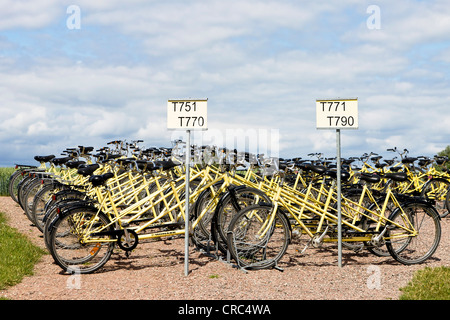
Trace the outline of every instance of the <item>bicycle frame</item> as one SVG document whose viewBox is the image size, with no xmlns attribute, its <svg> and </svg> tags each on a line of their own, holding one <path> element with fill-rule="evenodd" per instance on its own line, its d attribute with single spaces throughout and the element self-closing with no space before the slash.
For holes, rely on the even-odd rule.
<svg viewBox="0 0 450 320">
<path fill-rule="evenodd" d="M 273 209 L 269 220 L 263 225 L 267 228 L 261 230 L 259 238 L 263 238 L 269 231 L 275 215 L 278 209 L 286 210 L 295 221 L 302 231 L 308 235 L 312 240 L 319 235 L 320 241 L 327 242 L 334 242 L 338 241 L 338 237 L 332 237 L 332 233 L 328 233 L 330 225 L 337 225 L 337 210 L 331 205 L 337 202 L 337 193 L 335 189 L 334 179 L 332 185 L 327 189 L 322 185 L 317 198 L 312 198 L 310 194 L 313 189 L 311 184 L 303 197 L 293 196 L 292 192 L 288 193 L 284 191 L 284 187 L 281 183 L 267 195 L 273 200 Z M 382 206 L 380 207 L 368 187 L 365 185 L 358 203 L 342 197 L 341 203 L 342 224 L 357 233 L 359 236 L 347 236 L 341 240 L 348 242 L 367 242 L 372 240 L 374 234 L 384 235 L 385 231 L 381 230 L 382 227 L 386 228 L 389 224 L 405 231 L 404 236 L 396 235 L 395 238 L 404 237 L 413 237 L 417 235 L 417 232 L 405 213 L 401 207 L 400 203 L 390 189 L 387 192 Z M 385 216 L 387 207 L 391 200 L 397 208 L 402 211 L 401 215 L 406 225 L 401 225 L 391 220 Z M 362 215 L 376 224 L 374 231 L 369 232 L 361 228 L 356 225 L 357 217 Z M 305 221 L 310 220 L 314 217 L 303 214 L 305 210 L 320 218 L 317 223 L 306 225 Z M 374 210 L 362 206 L 362 199 L 368 197 L 375 206 Z M 325 203 L 319 199 L 321 194 L 326 194 Z M 300 209 L 295 208 L 294 204 L 300 206 Z M 325 234 L 329 234 L 329 238 L 324 238 Z M 325 222 L 327 225 L 324 231 Z M 385 237 L 386 240 L 391 238 Z"/>
</svg>

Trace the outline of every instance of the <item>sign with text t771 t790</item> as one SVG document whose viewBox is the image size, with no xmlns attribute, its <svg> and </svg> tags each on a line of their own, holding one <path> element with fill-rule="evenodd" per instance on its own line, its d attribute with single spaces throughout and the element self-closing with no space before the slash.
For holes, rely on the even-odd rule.
<svg viewBox="0 0 450 320">
<path fill-rule="evenodd" d="M 207 130 L 207 99 L 203 100 L 168 100 L 167 109 L 167 128 L 170 129 L 201 130 Z"/>
<path fill-rule="evenodd" d="M 316 125 L 317 129 L 358 129 L 358 103 L 357 99 L 327 99 L 325 100 L 316 100 Z"/>
</svg>

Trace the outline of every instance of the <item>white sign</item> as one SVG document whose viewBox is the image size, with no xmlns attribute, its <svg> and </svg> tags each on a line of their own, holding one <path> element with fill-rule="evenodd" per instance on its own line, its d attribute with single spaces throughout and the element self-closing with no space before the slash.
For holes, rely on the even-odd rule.
<svg viewBox="0 0 450 320">
<path fill-rule="evenodd" d="M 167 128 L 170 129 L 201 130 L 207 130 L 207 99 L 205 100 L 168 100 L 167 109 Z"/>
<path fill-rule="evenodd" d="M 351 99 L 334 99 L 316 100 L 316 125 L 317 129 L 358 129 L 358 102 L 356 98 Z"/>
</svg>

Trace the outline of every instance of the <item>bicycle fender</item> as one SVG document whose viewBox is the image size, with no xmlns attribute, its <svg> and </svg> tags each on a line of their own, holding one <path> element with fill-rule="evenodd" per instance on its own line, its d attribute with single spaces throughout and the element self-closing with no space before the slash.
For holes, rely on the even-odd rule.
<svg viewBox="0 0 450 320">
<path fill-rule="evenodd" d="M 213 216 L 211 220 L 211 227 L 212 229 L 216 227 L 217 223 L 217 219 L 218 213 L 222 207 L 226 199 L 227 200 L 230 196 L 231 198 L 231 192 L 235 192 L 233 191 L 238 190 L 246 188 L 246 186 L 244 185 L 235 186 L 237 185 L 231 185 L 233 186 L 227 187 L 228 191 L 227 191 L 223 194 L 221 196 L 215 208 Z M 214 234 L 213 237 L 214 239 Z"/>
<path fill-rule="evenodd" d="M 75 203 L 67 206 L 67 208 L 64 208 L 61 212 L 57 214 L 49 224 L 47 231 L 49 232 L 53 227 L 58 220 L 63 218 L 67 216 L 70 212 L 72 210 L 84 207 L 86 208 L 90 208 L 95 210 L 98 211 L 98 209 L 92 205 L 88 205 L 90 204 L 82 202 L 84 203 L 79 202 L 81 203 Z"/>
<path fill-rule="evenodd" d="M 441 219 L 440 215 L 434 205 L 430 204 L 428 201 L 424 200 L 417 199 L 416 203 L 421 203 L 428 206 L 432 211 L 434 211 L 435 214 L 439 220 L 440 222 L 441 220 Z"/>
<path fill-rule="evenodd" d="M 64 206 L 62 209 L 58 214 L 58 216 L 62 218 L 68 215 L 72 210 L 82 208 L 87 208 L 92 209 L 96 211 L 98 211 L 98 208 L 86 201 L 81 201 L 71 204 L 67 204 L 67 206 Z"/>
<path fill-rule="evenodd" d="M 214 216 L 215 216 L 220 209 L 226 199 L 227 199 L 231 196 L 231 192 L 233 192 L 236 190 L 244 189 L 247 186 L 241 185 L 237 186 L 233 185 L 229 187 L 228 186 L 228 191 L 227 191 L 222 195 L 221 196 L 215 209 Z"/>
<path fill-rule="evenodd" d="M 273 206 L 273 204 L 271 203 L 263 202 L 259 202 L 258 205 L 265 207 L 272 208 Z"/>
<path fill-rule="evenodd" d="M 436 208 L 427 201 L 420 198 L 413 198 L 408 201 L 410 202 L 406 201 L 401 204 L 415 203 L 422 204 L 426 206 L 431 209 L 435 213 L 439 220 L 441 220 L 441 218 Z M 397 211 L 401 210 L 399 209 L 401 208 L 397 208 L 389 215 L 388 220 L 392 220 Z"/>
<path fill-rule="evenodd" d="M 197 201 L 195 201 L 193 210 L 194 214 L 194 218 L 198 217 L 198 199 L 203 199 L 201 198 L 211 190 L 209 188 L 205 188 L 207 189 L 203 190 L 197 198 Z M 220 181 L 213 185 L 216 185 L 220 187 L 220 185 L 223 183 L 221 182 Z M 219 203 L 217 204 L 220 204 L 220 200 L 219 198 Z"/>
<path fill-rule="evenodd" d="M 438 181 L 446 183 L 450 182 L 449 181 L 443 178 L 435 178 L 433 177 L 424 184 L 421 191 L 423 191 L 428 185 L 432 183 L 432 181 Z M 450 186 L 446 189 L 449 190 L 450 190 Z"/>
<path fill-rule="evenodd" d="M 71 201 L 72 200 L 75 202 L 65 202 L 62 204 L 58 205 L 58 209 L 61 205 L 63 208 L 69 208 L 69 206 L 83 203 L 89 205 L 89 200 L 81 199 L 77 199 L 73 198 L 75 199 L 65 199 Z M 47 221 L 49 214 L 50 216 L 51 211 L 47 210 L 50 208 L 46 208 L 45 211 L 46 212 L 44 215 L 43 219 L 43 223 L 45 223 Z M 62 201 L 64 200 L 59 200 Z M 60 209 L 62 212 L 61 208 Z"/>
<path fill-rule="evenodd" d="M 56 215 L 52 221 L 50 222 L 46 231 L 49 232 L 51 231 L 56 223 L 60 218 L 59 215 Z"/>
<path fill-rule="evenodd" d="M 402 199 L 401 204 L 416 203 L 418 203 L 426 205 L 432 207 L 434 210 L 434 206 L 428 201 L 421 197 L 407 197 L 409 198 Z"/>
<path fill-rule="evenodd" d="M 223 195 L 219 201 L 219 202 L 216 208 L 217 211 L 215 213 L 219 210 L 224 201 L 231 197 L 235 195 L 235 191 L 243 190 L 244 189 L 249 188 L 248 186 L 244 185 L 240 185 L 238 186 L 234 186 L 230 187 L 228 192 Z M 259 204 L 264 205 L 271 206 L 272 208 L 272 203 L 263 202 L 259 202 Z M 235 205 L 234 200 L 233 201 L 233 205 Z M 251 187 L 250 187 L 252 189 L 256 189 Z"/>
</svg>

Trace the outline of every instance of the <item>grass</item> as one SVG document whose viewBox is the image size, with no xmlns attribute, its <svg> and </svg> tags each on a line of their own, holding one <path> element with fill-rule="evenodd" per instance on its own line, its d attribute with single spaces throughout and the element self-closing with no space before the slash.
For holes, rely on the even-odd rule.
<svg viewBox="0 0 450 320">
<path fill-rule="evenodd" d="M 23 235 L 16 230 L 6 225 L 6 219 L 3 213 L 0 212 L 0 290 L 12 286 L 21 282 L 24 276 L 32 275 L 34 266 L 44 254 L 46 254 L 45 250 L 34 245 Z"/>
<path fill-rule="evenodd" d="M 9 195 L 8 190 L 8 182 L 11 175 L 15 170 L 15 168 L 13 167 L 0 167 L 0 196 L 7 196 Z"/>
<path fill-rule="evenodd" d="M 427 267 L 416 272 L 413 278 L 406 287 L 399 289 L 402 291 L 401 300 L 450 300 L 450 267 L 443 266 L 434 268 Z"/>
</svg>

